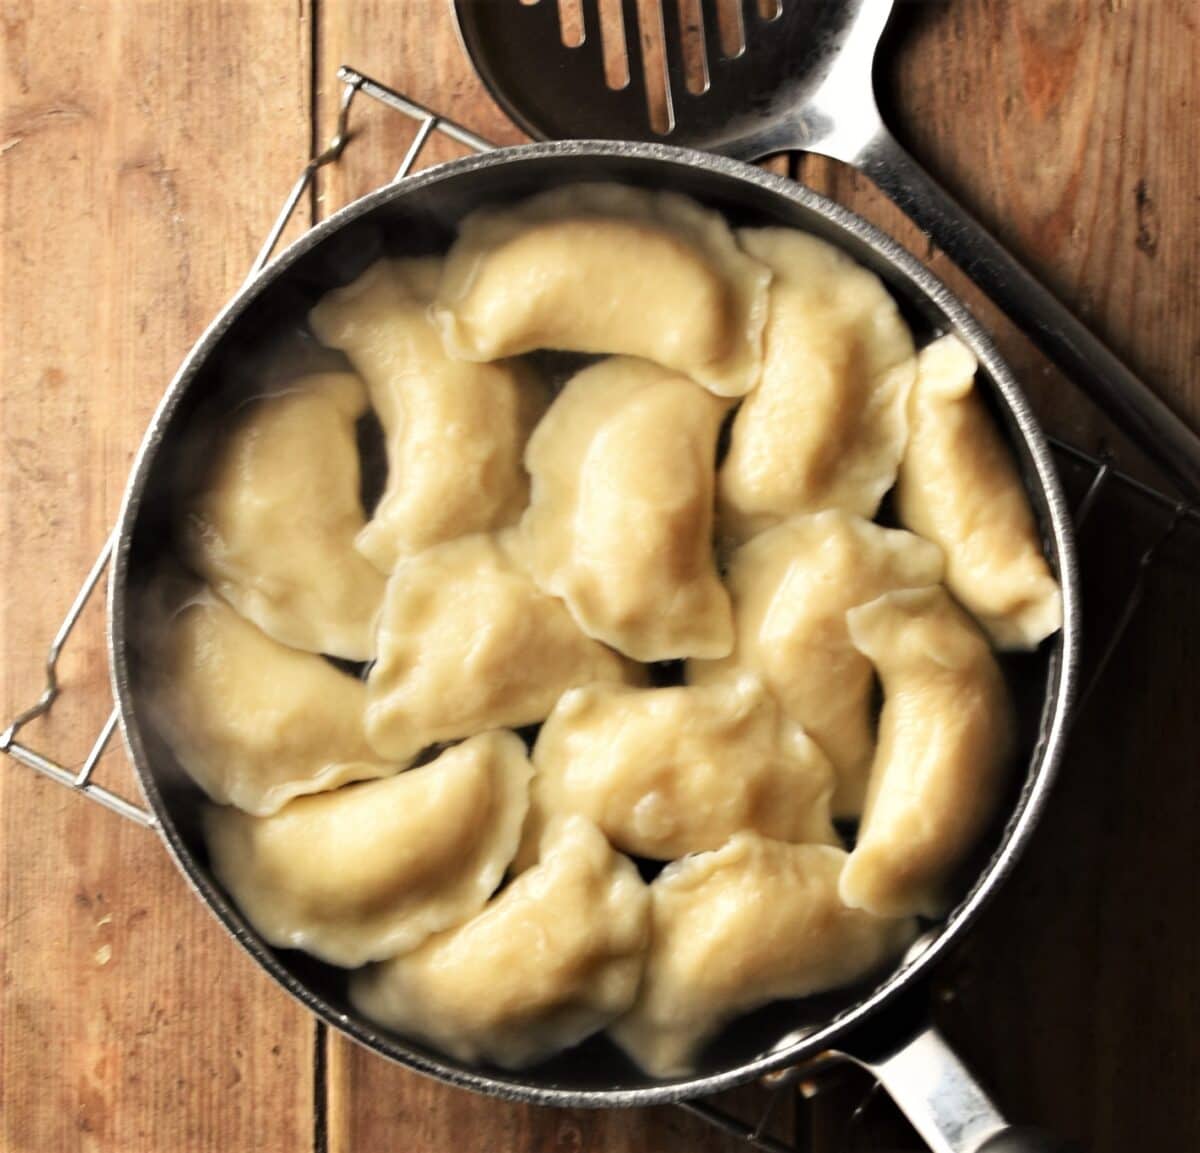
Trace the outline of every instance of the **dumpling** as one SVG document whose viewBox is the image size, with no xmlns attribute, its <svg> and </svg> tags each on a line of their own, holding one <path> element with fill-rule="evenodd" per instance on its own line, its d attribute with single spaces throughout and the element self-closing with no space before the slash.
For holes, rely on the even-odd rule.
<svg viewBox="0 0 1200 1153">
<path fill-rule="evenodd" d="M 206 810 L 204 828 L 214 873 L 258 932 L 273 946 L 302 949 L 333 964 L 353 967 L 415 948 L 429 936 L 476 915 L 499 885 L 516 848 L 527 806 L 531 770 L 522 741 L 512 733 L 491 731 L 450 748 L 432 762 L 393 777 L 294 801 L 272 817 L 256 818 L 225 807 Z"/>
<path fill-rule="evenodd" d="M 584 636 L 560 601 L 541 593 L 517 558 L 511 531 L 497 536 L 480 534 L 437 545 L 402 563 L 389 582 L 379 636 L 379 658 L 368 676 L 366 730 L 372 746 L 384 756 L 404 758 L 432 743 L 456 739 L 485 729 L 533 724 L 547 717 L 564 690 L 597 680 L 622 681 L 637 678 L 636 668 L 599 643 Z"/>
<path fill-rule="evenodd" d="M 428 940 L 420 949 L 356 974 L 350 985 L 351 1000 L 364 1014 L 393 1030 L 425 1041 L 464 1061 L 486 1060 L 503 1067 L 520 1069 L 581 1041 L 630 1008 L 641 978 L 649 927 L 649 894 L 631 861 L 613 851 L 598 830 L 580 816 L 553 821 L 544 836 L 538 865 L 520 875 L 471 921 Z"/>
<path fill-rule="evenodd" d="M 734 420 L 729 451 L 717 479 L 722 532 L 742 540 L 786 517 L 836 507 L 870 519 L 894 481 L 907 436 L 905 407 L 915 375 L 913 339 L 895 304 L 877 276 L 828 243 L 793 229 L 770 228 L 738 232 L 743 249 L 773 270 L 763 372 L 759 387 L 746 399 Z"/>
<path fill-rule="evenodd" d="M 346 782 L 390 775 L 403 765 L 380 758 L 367 743 L 364 727 L 366 692 L 363 682 L 344 673 L 319 656 L 286 647 L 271 639 L 207 590 L 197 592 L 152 627 L 150 702 L 155 721 L 183 767 L 212 800 L 262 816 L 272 814 L 294 797 L 336 788 Z"/>
<path fill-rule="evenodd" d="M 746 670 L 758 673 L 792 719 L 803 726 L 832 762 L 838 778 L 832 806 L 835 816 L 857 816 L 861 809 L 873 749 L 870 712 L 872 677 L 870 663 L 851 645 L 845 622 L 846 610 L 892 589 L 928 585 L 941 579 L 942 559 L 938 548 L 910 533 L 884 528 L 835 509 L 808 516 L 793 518 L 751 539 L 733 554 L 726 580 L 734 602 L 736 638 L 732 654 L 722 661 L 690 661 L 686 680 L 696 684 L 727 682 Z"/>
<path fill-rule="evenodd" d="M 847 903 L 883 916 L 944 914 L 950 875 L 992 819 L 1006 782 L 1014 741 L 1013 715 L 1005 683 L 985 637 L 941 587 L 889 593 L 846 614 L 855 648 L 872 661 L 883 682 L 884 698 L 877 749 L 859 836 L 841 879 L 841 895 Z"/>
<path fill-rule="evenodd" d="M 770 271 L 741 252 L 722 217 L 677 194 L 608 184 L 583 184 L 555 189 L 502 209 L 481 209 L 465 219 L 449 253 L 435 311 L 449 351 L 469 360 L 491 360 L 540 348 L 639 356 L 684 373 L 720 396 L 740 396 L 752 389 L 759 378 Z"/>
<path fill-rule="evenodd" d="M 566 692 L 540 731 L 532 756 L 536 771 L 526 842 L 545 819 L 557 813 L 581 813 L 594 821 L 617 848 L 642 857 L 669 860 L 691 852 L 718 848 L 734 833 L 748 828 L 782 840 L 836 843 L 829 806 L 834 774 L 825 756 L 800 728 L 786 718 L 755 676 L 745 675 L 726 685 L 639 690 L 617 685 L 593 685 Z"/>
<path fill-rule="evenodd" d="M 531 437 L 525 459 L 533 480 L 532 503 L 521 524 L 534 577 L 543 589 L 563 599 L 584 632 L 643 662 L 729 653 L 734 633 L 729 599 L 716 571 L 711 534 L 716 441 L 726 404 L 682 376 L 647 361 L 621 357 L 604 360 L 572 377 Z"/>
<path fill-rule="evenodd" d="M 508 365 L 470 364 L 447 356 L 427 310 L 441 262 L 431 260 L 379 261 L 346 288 L 328 293 L 310 313 L 310 325 L 322 343 L 344 351 L 366 381 L 387 440 L 388 482 L 372 518 L 358 536 L 358 550 L 384 572 L 390 572 L 401 558 L 442 541 L 515 523 L 528 500 L 528 481 L 521 459 L 528 433 L 547 403 L 547 391 L 528 373 Z"/>
<path fill-rule="evenodd" d="M 354 548 L 355 535 L 364 527 L 355 423 L 368 409 L 363 385 L 351 374 L 312 375 L 298 380 L 286 391 L 258 398 L 238 411 L 232 431 L 219 449 L 212 472 L 184 522 L 183 545 L 189 564 L 225 599 L 272 638 L 293 647 L 355 660 L 374 657 L 374 625 L 382 600 L 385 580 Z"/>
<path fill-rule="evenodd" d="M 973 385 L 977 364 L 973 354 L 953 336 L 944 336 L 920 352 L 917 379 L 909 404 L 910 440 L 898 477 L 897 506 L 902 523 L 941 546 L 946 556 L 946 586 L 978 620 L 1000 649 L 1031 649 L 1062 626 L 1061 592 L 1047 565 L 1030 505 L 1010 454 Z"/>
<path fill-rule="evenodd" d="M 788 844 L 743 831 L 718 851 L 689 856 L 667 867 L 651 885 L 652 911 L 651 944 L 641 989 L 633 1009 L 610 1030 L 615 1041 L 648 1075 L 666 1077 L 689 1073 L 702 1046 L 733 1018 L 774 1000 L 812 995 L 857 982 L 897 956 L 914 936 L 914 922 L 886 920 L 846 907 L 838 896 L 838 879 L 847 857 L 841 849 L 828 846 Z"/>
</svg>

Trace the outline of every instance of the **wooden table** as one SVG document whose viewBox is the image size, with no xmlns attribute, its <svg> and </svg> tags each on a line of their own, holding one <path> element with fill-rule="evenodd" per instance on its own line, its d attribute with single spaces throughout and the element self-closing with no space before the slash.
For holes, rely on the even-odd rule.
<svg viewBox="0 0 1200 1153">
<path fill-rule="evenodd" d="M 518 140 L 460 55 L 445 4 L 405 0 L 6 0 L 0 7 L 0 427 L 3 437 L 0 541 L 6 561 L 0 616 L 4 717 L 37 695 L 43 647 L 116 515 L 128 467 L 149 415 L 181 357 L 240 279 L 301 164 L 333 126 L 336 64 L 348 61 L 501 141 Z M 4 1153 L 70 1150 L 428 1151 L 511 1150 L 714 1151 L 738 1148 L 677 1110 L 608 1114 L 558 1113 L 475 1098 L 389 1065 L 322 1029 L 243 955 L 190 893 L 156 838 L 6 761 L 0 769 L 0 1125 Z M 1200 947 L 1197 940 L 1200 717 L 1193 674 L 1200 631 L 1194 540 L 1151 574 L 1144 607 L 1082 718 L 1073 752 L 1036 846 L 945 982 L 941 1021 L 1011 1114 L 1084 1138 L 1092 1151 L 1185 1150 L 1200 1146 Z M 1191 0 L 963 0 L 910 7 L 890 43 L 882 79 L 894 123 L 914 151 L 1179 409 L 1200 425 L 1200 238 L 1195 175 L 1200 171 L 1200 14 Z M 66 692 L 37 736 L 66 758 L 79 757 L 109 708 L 100 612 L 92 608 L 64 663 Z M 359 119 L 362 136 L 301 209 L 302 226 L 381 183 L 393 170 L 411 131 L 376 108 Z M 1092 445 L 1104 427 L 1070 388 L 969 291 L 1053 428 Z M 962 280 L 864 180 L 819 159 L 794 161 L 798 176 L 884 225 L 960 288 Z M 784 1103 L 775 1127 L 835 1150 L 863 1085 L 839 1084 L 814 1106 Z M 851 1134 L 857 1148 L 912 1150 L 920 1146 L 886 1105 L 873 1100 Z M 1090 571 L 1123 580 L 1119 547 L 1134 530 L 1110 519 L 1090 534 Z M 134 789 L 119 751 L 102 764 L 101 778 Z"/>
</svg>

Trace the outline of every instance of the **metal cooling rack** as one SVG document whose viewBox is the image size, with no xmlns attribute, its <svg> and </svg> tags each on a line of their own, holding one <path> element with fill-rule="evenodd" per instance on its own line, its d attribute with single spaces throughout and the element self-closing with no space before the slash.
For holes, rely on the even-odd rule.
<svg viewBox="0 0 1200 1153">
<path fill-rule="evenodd" d="M 1101 651 L 1092 654 L 1092 668 L 1080 694 L 1079 712 L 1103 676 L 1142 603 L 1148 576 L 1164 548 L 1182 527 L 1200 529 L 1200 509 L 1166 493 L 1121 470 L 1108 452 L 1092 453 L 1052 436 L 1050 442 L 1065 477 L 1080 493 L 1072 519 L 1080 531 L 1106 499 L 1120 493 L 1144 509 L 1146 521 L 1154 526 L 1137 557 L 1134 573 Z M 155 814 L 91 780 L 95 767 L 109 745 L 119 723 L 119 710 L 115 705 L 78 769 L 72 769 L 17 739 L 25 725 L 49 712 L 62 689 L 57 674 L 58 662 L 79 619 L 105 573 L 114 551 L 116 529 L 110 534 L 72 602 L 46 653 L 44 690 L 35 702 L 16 716 L 0 735 L 0 752 L 139 825 L 158 828 Z M 268 264 L 299 203 L 322 167 L 337 162 L 351 139 L 350 112 L 360 92 L 416 123 L 416 132 L 392 181 L 401 180 L 411 172 L 430 138 L 437 132 L 475 152 L 493 151 L 496 146 L 460 124 L 345 65 L 336 73 L 343 86 L 335 132 L 326 149 L 309 161 L 295 183 L 251 267 L 247 280 L 251 280 Z M 804 1144 L 784 1142 L 769 1132 L 784 1095 L 798 1093 L 800 1100 L 813 1100 L 848 1062 L 834 1057 L 819 1057 L 813 1062 L 765 1079 L 765 1104 L 747 1121 L 705 1100 L 681 1102 L 676 1107 L 748 1146 L 766 1153 L 803 1153 Z M 847 1149 L 855 1141 L 855 1128 L 880 1087 L 874 1085 L 861 1096 L 846 1125 Z"/>
</svg>

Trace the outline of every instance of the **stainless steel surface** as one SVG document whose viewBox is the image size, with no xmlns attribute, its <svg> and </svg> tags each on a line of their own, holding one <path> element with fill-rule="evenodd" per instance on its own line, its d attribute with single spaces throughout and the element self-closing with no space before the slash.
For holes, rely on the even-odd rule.
<svg viewBox="0 0 1200 1153">
<path fill-rule="evenodd" d="M 877 1059 L 861 1061 L 893 1098 L 934 1153 L 975 1153 L 983 1142 L 1008 1128 L 997 1108 L 942 1037 L 930 1026 L 919 1032 L 896 1050 Z"/>
<path fill-rule="evenodd" d="M 986 1153 L 990 1150 L 1006 1153 L 1069 1153 L 1070 1145 L 1033 1129 L 1010 1126 L 965 1065 L 936 1029 L 926 1025 L 898 1046 L 873 1056 L 851 1058 L 872 1074 L 894 1100 L 933 1153 Z"/>
<path fill-rule="evenodd" d="M 352 86 L 394 110 L 418 122 L 418 138 L 422 144 L 428 137 L 428 131 L 435 130 L 478 153 L 493 151 L 496 146 L 452 119 L 442 115 L 344 64 L 338 71 L 338 79 L 345 85 Z M 407 159 L 408 168 L 414 163 L 419 148 L 410 147 Z"/>
<path fill-rule="evenodd" d="M 768 22 L 759 17 L 756 0 L 742 4 L 744 47 L 733 59 L 724 56 L 717 34 L 717 0 L 701 0 L 707 83 L 701 93 L 688 92 L 678 0 L 660 0 L 670 124 L 663 134 L 651 128 L 641 56 L 637 4 L 627 0 L 622 11 L 631 83 L 616 92 L 606 85 L 597 0 L 583 2 L 584 38 L 576 48 L 564 45 L 555 0 L 526 4 L 516 0 L 453 0 L 462 40 L 487 86 L 511 116 L 537 139 L 618 138 L 676 143 L 750 160 L 785 151 L 809 151 L 832 157 L 865 171 L 1010 317 L 1044 353 L 1116 421 L 1191 500 L 1200 499 L 1200 438 L 929 176 L 887 130 L 874 97 L 873 72 L 877 46 L 894 4 L 891 0 L 783 0 L 779 16 Z"/>
<path fill-rule="evenodd" d="M 891 12 L 892 0 L 783 0 L 780 15 L 771 20 L 760 16 L 757 0 L 744 0 L 741 6 L 742 50 L 733 57 L 724 54 L 717 33 L 716 0 L 701 0 L 706 83 L 701 93 L 689 92 L 678 2 L 669 0 L 647 7 L 644 14 L 661 13 L 665 74 L 662 78 L 669 126 L 661 133 L 652 126 L 642 50 L 642 21 L 636 0 L 622 0 L 624 43 L 630 81 L 618 90 L 606 84 L 597 0 L 582 2 L 583 40 L 573 48 L 564 43 L 556 0 L 453 0 L 460 38 L 486 85 L 509 116 L 534 138 L 640 140 L 672 144 L 749 160 L 819 143 L 847 152 L 868 142 L 877 127 L 870 100 L 862 102 L 862 75 L 869 77 L 875 47 Z"/>
<path fill-rule="evenodd" d="M 806 189 L 731 159 L 655 145 L 566 143 L 494 151 L 429 170 L 371 194 L 318 226 L 272 262 L 219 316 L 185 362 L 156 415 L 139 453 L 123 507 L 110 601 L 110 637 L 114 686 L 135 768 L 173 854 L 191 881 L 240 943 L 274 976 L 318 1015 L 380 1053 L 458 1085 L 509 1098 L 559 1105 L 622 1106 L 684 1100 L 724 1089 L 802 1061 L 854 1037 L 855 1028 L 922 987 L 923 978 L 966 930 L 1013 865 L 1037 820 L 1062 749 L 1077 673 L 1079 609 L 1074 548 L 1068 512 L 1050 452 L 1019 389 L 989 340 L 963 307 L 920 263 L 866 223 Z M 881 274 L 924 339 L 952 328 L 979 356 L 984 387 L 1013 445 L 1044 533 L 1050 560 L 1063 581 L 1066 627 L 1023 671 L 1032 702 L 1025 778 L 1005 829 L 996 837 L 974 885 L 937 932 L 921 956 L 885 975 L 874 986 L 778 1006 L 740 1023 L 704 1054 L 695 1076 L 652 1082 L 599 1040 L 521 1074 L 470 1066 L 384 1031 L 357 1015 L 346 998 L 344 975 L 299 954 L 267 949 L 209 874 L 195 816 L 200 796 L 150 722 L 141 698 L 139 625 L 147 581 L 163 552 L 188 444 L 238 399 L 227 387 L 232 366 L 251 360 L 273 330 L 291 324 L 328 288 L 349 281 L 381 253 L 424 252 L 443 248 L 461 216 L 481 205 L 502 202 L 554 185 L 598 178 L 672 188 L 721 210 L 738 223 L 775 223 L 806 228 L 837 243 Z M 393 93 L 387 102 L 423 121 L 432 114 Z M 346 77 L 368 93 L 367 80 L 347 71 Z"/>
</svg>

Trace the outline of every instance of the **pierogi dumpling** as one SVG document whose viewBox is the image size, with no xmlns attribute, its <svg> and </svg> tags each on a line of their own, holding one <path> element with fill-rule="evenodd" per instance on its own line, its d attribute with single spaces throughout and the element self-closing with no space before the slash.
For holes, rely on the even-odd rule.
<svg viewBox="0 0 1200 1153">
<path fill-rule="evenodd" d="M 367 410 L 367 395 L 359 379 L 348 373 L 301 377 L 287 390 L 258 398 L 237 410 L 232 429 L 220 446 L 211 474 L 184 522 L 183 545 L 188 562 L 217 593 L 274 639 L 293 647 L 354 660 L 367 660 L 374 656 L 374 625 L 382 600 L 385 579 L 353 547 L 364 522 L 355 423 Z"/>
<path fill-rule="evenodd" d="M 439 260 L 379 261 L 347 287 L 328 293 L 309 315 L 310 326 L 324 345 L 343 350 L 365 379 L 385 433 L 389 468 L 386 488 L 371 519 L 358 537 L 358 549 L 383 571 L 390 572 L 401 558 L 444 540 L 515 523 L 528 500 L 528 480 L 522 462 L 525 440 L 547 401 L 546 389 L 529 372 L 510 365 L 471 364 L 447 355 L 427 311 L 440 266 Z"/>
<path fill-rule="evenodd" d="M 985 637 L 941 587 L 889 593 L 846 614 L 851 638 L 856 648 L 873 662 L 883 683 L 884 701 L 877 748 L 859 837 L 841 878 L 841 896 L 847 903 L 882 916 L 917 914 L 937 916 L 945 912 L 947 880 L 991 820 L 1003 789 L 1014 743 L 1013 715 L 1004 680 Z"/>
<path fill-rule="evenodd" d="M 201 590 L 151 626 L 157 633 L 151 644 L 151 710 L 157 724 L 184 769 L 212 800 L 261 816 L 273 813 L 294 797 L 334 789 L 347 782 L 390 775 L 403 766 L 379 757 L 367 743 L 364 727 L 366 688 L 360 680 L 344 673 L 319 656 L 286 647 L 268 637 L 208 590 Z"/>
<path fill-rule="evenodd" d="M 525 461 L 532 477 L 532 503 L 521 524 L 534 577 L 543 589 L 563 599 L 584 632 L 641 661 L 728 654 L 734 630 L 729 599 L 717 573 L 711 540 L 716 441 L 726 404 L 686 378 L 645 360 L 617 357 L 600 362 L 571 378 L 529 440 Z"/>
<path fill-rule="evenodd" d="M 686 667 L 689 684 L 725 683 L 747 670 L 758 673 L 792 719 L 800 724 L 830 759 L 838 776 L 832 808 L 836 816 L 856 816 L 861 810 L 873 748 L 870 719 L 872 674 L 869 661 L 852 646 L 846 627 L 845 611 L 892 589 L 928 585 L 941 579 L 942 561 L 939 549 L 911 533 L 884 528 L 836 509 L 788 520 L 751 539 L 733 554 L 726 580 L 734 602 L 736 638 L 732 655 L 720 661 L 690 661 Z"/>
<path fill-rule="evenodd" d="M 273 816 L 258 819 L 229 808 L 210 808 L 205 815 L 205 833 L 215 875 L 260 934 L 273 946 L 302 949 L 333 964 L 351 967 L 413 949 L 431 934 L 463 922 L 480 910 L 498 886 L 516 848 L 527 806 L 531 770 L 522 741 L 512 733 L 494 732 L 479 735 L 442 753 L 436 760 L 396 776 L 294 801 Z"/>
<path fill-rule="evenodd" d="M 462 1060 L 486 1060 L 506 1068 L 522 1068 L 583 1040 L 629 1009 L 641 979 L 649 926 L 648 891 L 631 862 L 611 849 L 601 833 L 582 817 L 568 817 L 551 823 L 543 840 L 538 865 L 520 875 L 471 921 L 430 939 L 417 950 L 361 972 L 351 980 L 351 1001 L 366 1015 L 395 1031 L 426 1041 Z"/>
<path fill-rule="evenodd" d="M 481 209 L 465 219 L 448 256 L 435 311 L 450 353 L 471 360 L 491 360 L 541 348 L 643 357 L 685 374 L 720 396 L 740 396 L 755 386 L 761 369 L 769 270 L 743 253 L 721 216 L 678 194 L 607 184 L 582 184 L 555 189 L 502 209 Z"/>
<path fill-rule="evenodd" d="M 829 813 L 834 774 L 825 756 L 797 724 L 788 720 L 757 678 L 747 674 L 724 685 L 646 690 L 599 684 L 566 692 L 540 731 L 532 758 L 536 769 L 531 810 L 518 863 L 520 867 L 543 821 L 558 813 L 580 813 L 594 821 L 617 848 L 641 857 L 668 860 L 693 852 L 720 847 L 734 832 L 750 829 L 781 840 L 837 844 Z"/>
<path fill-rule="evenodd" d="M 598 680 L 637 680 L 639 671 L 605 646 L 583 635 L 562 603 L 539 590 L 518 558 L 512 530 L 496 535 L 477 534 L 437 545 L 400 564 L 389 583 L 379 633 L 379 658 L 367 678 L 366 732 L 373 747 L 387 757 L 408 757 L 431 743 L 456 739 L 490 728 L 523 726 L 544 720 L 564 690 Z"/>
<path fill-rule="evenodd" d="M 903 524 L 941 546 L 946 556 L 946 586 L 979 621 L 999 649 L 1031 649 L 1062 626 L 1061 592 L 1047 565 L 1030 505 L 1009 451 L 973 386 L 977 363 L 972 353 L 951 334 L 932 343 L 919 354 L 917 380 L 909 403 L 910 441 L 899 472 L 896 506 Z"/>
<path fill-rule="evenodd" d="M 894 302 L 877 276 L 826 242 L 794 229 L 770 228 L 738 232 L 743 249 L 773 270 L 763 372 L 759 387 L 746 399 L 733 422 L 730 449 L 717 479 L 721 530 L 734 539 L 744 539 L 789 516 L 835 507 L 870 519 L 894 482 L 907 435 L 906 403 L 915 374 L 914 341 Z"/>
<path fill-rule="evenodd" d="M 838 879 L 847 857 L 841 849 L 828 846 L 788 844 L 743 831 L 717 851 L 690 856 L 668 866 L 651 885 L 652 933 L 645 975 L 633 1010 L 610 1029 L 615 1042 L 649 1075 L 663 1077 L 689 1073 L 702 1046 L 735 1017 L 774 1000 L 813 995 L 861 980 L 898 955 L 914 936 L 914 922 L 886 920 L 845 906 L 838 895 Z"/>
</svg>

